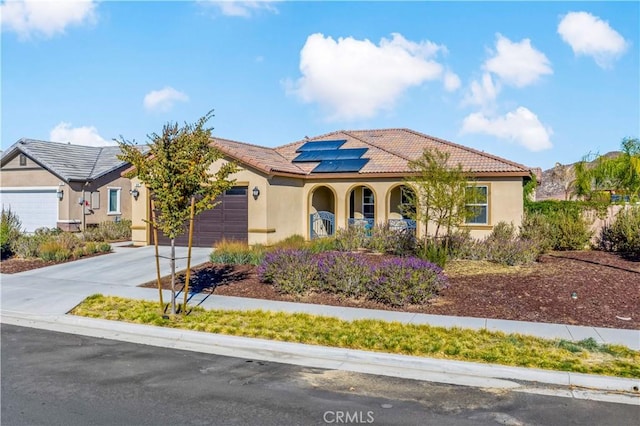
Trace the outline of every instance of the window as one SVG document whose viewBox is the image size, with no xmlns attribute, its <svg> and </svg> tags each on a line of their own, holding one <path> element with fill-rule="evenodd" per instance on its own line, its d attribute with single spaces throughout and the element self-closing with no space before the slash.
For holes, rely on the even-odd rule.
<svg viewBox="0 0 640 426">
<path fill-rule="evenodd" d="M 100 193 L 98 192 L 91 192 L 91 207 L 94 211 L 95 210 L 100 208 Z"/>
<path fill-rule="evenodd" d="M 372 190 L 366 187 L 362 187 L 362 194 L 363 200 L 362 202 L 363 216 L 368 219 L 374 219 L 375 213 L 374 195 Z"/>
<path fill-rule="evenodd" d="M 399 207 L 402 215 L 403 219 L 410 219 L 415 218 L 416 210 L 414 202 L 415 200 L 415 196 L 413 191 L 410 187 L 402 186 L 400 189 L 401 193 L 400 194 L 401 202 Z"/>
<path fill-rule="evenodd" d="M 27 164 L 27 158 L 24 154 L 20 154 L 19 157 L 19 165 L 22 166 L 26 166 Z"/>
<path fill-rule="evenodd" d="M 484 225 L 488 224 L 488 185 L 479 185 L 477 186 L 470 186 L 466 188 L 466 195 L 467 199 L 466 206 L 470 212 L 470 217 L 467 217 L 466 224 L 480 224 Z"/>
<path fill-rule="evenodd" d="M 121 214 L 120 207 L 120 202 L 121 188 L 108 188 L 108 214 Z"/>
</svg>

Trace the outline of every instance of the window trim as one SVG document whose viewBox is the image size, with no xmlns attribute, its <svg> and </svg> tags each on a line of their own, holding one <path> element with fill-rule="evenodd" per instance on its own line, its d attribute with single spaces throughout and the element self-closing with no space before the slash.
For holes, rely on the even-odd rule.
<svg viewBox="0 0 640 426">
<path fill-rule="evenodd" d="M 469 219 L 465 219 L 464 226 L 469 227 L 477 227 L 481 228 L 485 227 L 490 226 L 491 222 L 490 208 L 491 188 L 490 183 L 481 183 L 477 184 L 471 184 L 467 185 L 465 190 L 469 188 L 478 188 L 482 187 L 486 188 L 486 203 L 465 203 L 465 207 L 486 207 L 486 222 L 468 222 Z"/>
<path fill-rule="evenodd" d="M 107 187 L 107 215 L 121 215 L 121 199 L 122 187 Z M 111 210 L 112 206 L 111 205 L 111 194 L 112 190 L 117 192 L 117 207 L 116 205 L 117 210 Z"/>
</svg>

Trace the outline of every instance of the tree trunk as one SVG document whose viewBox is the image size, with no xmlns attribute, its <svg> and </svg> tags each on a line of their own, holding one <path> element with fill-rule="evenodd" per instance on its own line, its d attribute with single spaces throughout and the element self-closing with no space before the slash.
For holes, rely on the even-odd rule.
<svg viewBox="0 0 640 426">
<path fill-rule="evenodd" d="M 171 276 L 171 314 L 173 318 L 176 313 L 176 303 L 175 280 L 175 266 L 176 268 L 175 261 L 175 238 L 171 238 L 171 254 L 170 258 Z"/>
</svg>

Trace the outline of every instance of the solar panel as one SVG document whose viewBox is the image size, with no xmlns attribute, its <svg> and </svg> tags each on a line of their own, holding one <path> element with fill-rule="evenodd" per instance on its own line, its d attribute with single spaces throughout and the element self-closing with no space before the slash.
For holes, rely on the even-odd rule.
<svg viewBox="0 0 640 426">
<path fill-rule="evenodd" d="M 342 160 L 326 160 L 322 161 L 313 169 L 311 173 L 327 173 L 350 172 L 356 172 L 360 170 L 370 159 L 344 159 Z"/>
<path fill-rule="evenodd" d="M 326 141 L 318 141 L 308 142 L 303 145 L 296 150 L 296 152 L 312 151 L 331 150 L 336 150 L 342 146 L 347 140 L 328 140 Z"/>
<path fill-rule="evenodd" d="M 364 153 L 367 152 L 367 148 L 355 148 L 351 149 L 322 150 L 308 151 L 304 151 L 291 161 L 296 162 L 310 162 L 326 160 L 338 160 L 357 159 L 361 158 Z"/>
</svg>

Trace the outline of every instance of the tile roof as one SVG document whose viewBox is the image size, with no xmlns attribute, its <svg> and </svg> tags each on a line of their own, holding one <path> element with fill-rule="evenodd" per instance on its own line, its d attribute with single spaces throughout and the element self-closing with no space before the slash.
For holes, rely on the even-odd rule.
<svg viewBox="0 0 640 426">
<path fill-rule="evenodd" d="M 26 155 L 42 166 L 66 181 L 79 180 L 93 180 L 103 175 L 128 164 L 115 156 L 121 152 L 119 146 L 112 146 L 98 147 L 77 145 L 28 139 L 21 139 L 3 153 L 2 162 L 20 152 Z"/>
<path fill-rule="evenodd" d="M 302 163 L 291 163 L 298 154 L 296 150 L 306 142 L 343 139 L 347 142 L 340 148 L 367 148 L 367 152 L 362 157 L 370 160 L 359 172 L 351 173 L 357 175 L 376 174 L 405 174 L 411 171 L 408 166 L 409 161 L 419 158 L 426 149 L 437 149 L 450 154 L 449 163 L 453 166 L 460 164 L 467 171 L 478 174 L 503 174 L 527 176 L 533 172 L 529 167 L 477 150 L 407 129 L 381 129 L 373 130 L 338 131 L 315 137 L 302 140 L 275 148 L 269 148 L 216 138 L 214 144 L 224 153 L 251 166 L 268 173 L 289 173 L 301 175 L 310 175 L 312 170 L 317 166 L 318 162 Z"/>
</svg>

